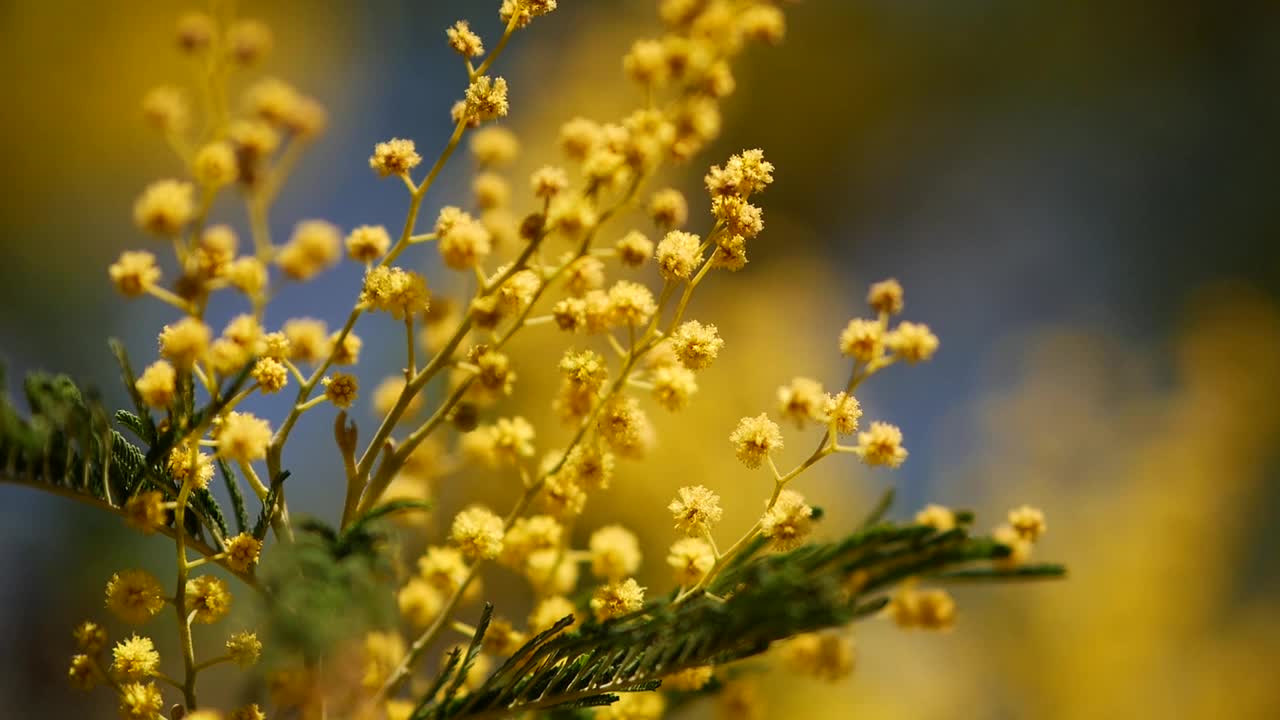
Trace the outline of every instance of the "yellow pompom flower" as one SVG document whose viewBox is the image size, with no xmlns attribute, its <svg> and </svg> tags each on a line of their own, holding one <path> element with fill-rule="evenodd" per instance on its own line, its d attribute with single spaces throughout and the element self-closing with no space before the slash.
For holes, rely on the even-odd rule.
<svg viewBox="0 0 1280 720">
<path fill-rule="evenodd" d="M 336 373 L 323 379 L 323 384 L 326 398 L 336 406 L 345 409 L 350 407 L 357 397 L 358 391 L 358 382 L 354 375 L 343 373 Z"/>
<path fill-rule="evenodd" d="M 669 504 L 668 509 L 674 517 L 676 529 L 690 536 L 701 536 L 719 522 L 723 513 L 719 503 L 721 498 L 703 485 L 682 487 L 678 490 L 676 499 Z"/>
<path fill-rule="evenodd" d="M 219 578 L 209 575 L 203 575 L 186 581 L 185 596 L 188 610 L 195 612 L 194 621 L 203 624 L 211 624 L 223 618 L 229 611 L 232 598 L 224 582 Z"/>
<path fill-rule="evenodd" d="M 872 284 L 867 297 L 868 304 L 875 312 L 891 315 L 901 313 L 904 307 L 904 289 L 896 279 L 891 278 Z"/>
<path fill-rule="evenodd" d="M 421 163 L 422 157 L 417 153 L 413 140 L 395 138 L 375 145 L 374 153 L 369 159 L 369 166 L 383 177 L 394 175 L 406 175 Z"/>
<path fill-rule="evenodd" d="M 375 226 L 363 225 L 352 230 L 345 239 L 345 245 L 348 256 L 356 262 L 369 263 L 378 259 L 390 249 L 391 239 L 387 230 L 381 225 Z"/>
<path fill-rule="evenodd" d="M 855 652 L 853 639 L 845 633 L 837 630 L 824 632 L 799 634 L 783 643 L 781 653 L 784 661 L 790 669 L 829 682 L 833 682 L 845 678 L 853 671 L 855 662 Z"/>
<path fill-rule="evenodd" d="M 226 541 L 226 562 L 229 567 L 239 572 L 248 572 L 250 568 L 257 564 L 263 545 L 261 541 L 247 533 L 239 533 Z"/>
<path fill-rule="evenodd" d="M 628 579 L 607 584 L 599 588 L 594 594 L 590 602 L 590 606 L 598 621 L 603 621 L 621 616 L 640 609 L 643 605 L 645 588 L 641 587 L 633 577 Z"/>
<path fill-rule="evenodd" d="M 477 505 L 466 509 L 456 515 L 451 527 L 451 539 L 466 556 L 475 559 L 492 559 L 498 556 L 503 547 L 504 525 L 502 518 L 495 514 L 487 508 Z"/>
<path fill-rule="evenodd" d="M 89 690 L 95 687 L 100 678 L 98 670 L 94 661 L 90 656 L 83 654 L 78 654 L 73 656 L 68 669 L 68 682 L 77 689 L 84 690 Z"/>
<path fill-rule="evenodd" d="M 634 533 L 620 525 L 611 525 L 599 529 L 591 535 L 588 544 L 591 560 L 592 573 L 599 577 L 610 580 L 616 580 L 630 575 L 637 571 L 642 560 L 638 540 Z"/>
<path fill-rule="evenodd" d="M 159 336 L 160 354 L 179 368 L 190 369 L 208 350 L 212 335 L 210 328 L 198 319 L 191 317 L 186 317 L 170 325 L 165 325 Z"/>
<path fill-rule="evenodd" d="M 1009 523 L 1019 536 L 1028 541 L 1035 542 L 1046 532 L 1047 526 L 1043 512 L 1027 504 L 1009 511 L 1008 516 Z"/>
<path fill-rule="evenodd" d="M 730 442 L 734 445 L 737 458 L 742 464 L 751 469 L 757 469 L 772 454 L 782 449 L 784 444 L 780 428 L 765 413 L 752 417 L 744 417 L 729 437 Z"/>
<path fill-rule="evenodd" d="M 191 183 L 175 180 L 163 180 L 152 184 L 145 189 L 134 205 L 134 220 L 139 227 L 156 235 L 165 236 L 175 235 L 183 229 L 195 213 L 194 187 Z"/>
<path fill-rule="evenodd" d="M 267 421 L 248 413 L 232 412 L 224 416 L 215 436 L 219 456 L 246 463 L 264 458 L 272 437 L 272 431 Z"/>
<path fill-rule="evenodd" d="M 869 363 L 875 361 L 882 355 L 885 341 L 883 327 L 877 320 L 852 319 L 841 333 L 839 342 L 842 354 L 848 356 L 865 363 Z"/>
<path fill-rule="evenodd" d="M 159 715 L 163 706 L 163 697 L 157 686 L 153 683 L 145 683 L 134 682 L 122 684 L 119 689 L 120 702 L 119 709 L 122 720 L 155 720 Z"/>
<path fill-rule="evenodd" d="M 915 523 L 931 527 L 941 532 L 949 531 L 956 526 L 955 513 L 949 508 L 936 504 L 928 504 L 915 515 Z"/>
<path fill-rule="evenodd" d="M 545 598 L 538 602 L 528 618 L 528 624 L 530 632 L 537 633 L 547 630 L 557 622 L 566 617 L 575 616 L 577 611 L 575 605 L 565 597 L 556 595 Z M 576 617 L 573 625 L 577 624 Z"/>
<path fill-rule="evenodd" d="M 148 366 L 135 382 L 135 386 L 144 403 L 150 407 L 163 409 L 171 405 L 175 397 L 176 387 L 176 371 L 171 363 L 161 360 Z"/>
<path fill-rule="evenodd" d="M 157 673 L 160 661 L 160 657 L 151 639 L 147 637 L 142 637 L 135 634 L 128 638 L 117 643 L 113 649 L 113 660 L 111 668 L 114 673 L 123 679 L 135 681 L 143 679 Z"/>
<path fill-rule="evenodd" d="M 903 321 L 885 337 L 885 345 L 897 355 L 909 363 L 915 363 L 928 360 L 934 355 L 939 346 L 939 340 L 930 330 L 927 325 Z"/>
<path fill-rule="evenodd" d="M 161 271 L 156 265 L 156 258 L 152 253 L 144 251 L 124 251 L 116 262 L 109 266 L 108 273 L 114 285 L 121 294 L 131 298 L 141 296 L 161 278 Z"/>
<path fill-rule="evenodd" d="M 95 655 L 105 647 L 108 638 L 106 630 L 100 624 L 90 621 L 84 621 L 73 630 L 73 636 L 79 649 L 86 654 Z"/>
<path fill-rule="evenodd" d="M 768 508 L 760 519 L 761 534 L 770 539 L 773 550 L 786 551 L 799 547 L 811 532 L 813 509 L 807 504 L 799 493 L 789 490 L 782 490 L 772 507 Z"/>
<path fill-rule="evenodd" d="M 712 546 L 700 538 L 687 537 L 676 541 L 670 548 L 667 558 L 667 564 L 671 567 L 676 584 L 684 586 L 693 585 L 700 581 L 714 565 L 716 559 Z"/>
<path fill-rule="evenodd" d="M 247 668 L 257 663 L 260 657 L 262 649 L 262 644 L 255 632 L 245 631 L 231 635 L 226 642 L 226 649 L 230 658 L 242 668 Z"/>
<path fill-rule="evenodd" d="M 892 468 L 900 467 L 908 455 L 908 451 L 902 446 L 903 434 L 897 426 L 877 421 L 872 423 L 868 431 L 859 433 L 858 438 L 859 443 L 854 452 L 867 464 L 873 466 L 886 466 Z"/>
<path fill-rule="evenodd" d="M 146 491 L 138 494 L 126 501 L 124 508 L 124 516 L 127 524 L 145 534 L 152 534 L 165 524 L 167 518 L 163 504 L 163 494 L 157 491 Z"/>
<path fill-rule="evenodd" d="M 106 607 L 125 623 L 140 624 L 145 622 L 160 611 L 164 605 L 164 596 L 162 587 L 155 577 L 143 570 L 131 569 L 114 573 L 106 586 Z"/>
<path fill-rule="evenodd" d="M 695 320 L 690 320 L 677 327 L 671 338 L 671 346 L 676 355 L 685 366 L 694 370 L 704 369 L 710 366 L 724 346 L 724 341 L 719 337 L 716 325 L 705 325 Z"/>
</svg>

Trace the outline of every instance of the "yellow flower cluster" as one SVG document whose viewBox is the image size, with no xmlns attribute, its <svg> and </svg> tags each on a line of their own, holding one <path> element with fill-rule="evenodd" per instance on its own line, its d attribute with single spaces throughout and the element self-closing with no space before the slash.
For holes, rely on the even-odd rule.
<svg viewBox="0 0 1280 720">
<path fill-rule="evenodd" d="M 189 14 L 178 22 L 178 46 L 209 68 L 208 117 L 197 119 L 182 90 L 158 87 L 144 98 L 144 114 L 179 154 L 184 173 L 149 185 L 133 205 L 138 229 L 173 245 L 172 267 L 150 250 L 125 251 L 107 271 L 124 297 L 153 296 L 179 313 L 158 334 L 158 354 L 132 382 L 133 397 L 167 442 L 156 472 L 174 484 L 148 486 L 122 502 L 121 515 L 141 532 L 172 534 L 179 546 L 176 583 L 167 591 L 145 570 L 122 570 L 107 583 L 106 606 L 125 623 L 142 624 L 171 605 L 176 609 L 185 678 L 170 682 L 151 639 L 135 635 L 114 645 L 109 671 L 100 662 L 108 637 L 96 624 L 81 625 L 68 679 L 81 688 L 104 682 L 116 691 L 122 717 L 155 720 L 164 702 L 153 678 L 180 685 L 191 719 L 195 674 L 218 661 L 250 668 L 264 653 L 254 632 L 236 632 L 225 641 L 225 655 L 197 661 L 190 625 L 218 623 L 231 612 L 231 593 L 218 574 L 194 571 L 209 562 L 255 587 L 266 536 L 217 528 L 204 517 L 215 464 L 235 488 L 247 483 L 276 542 L 290 543 L 294 531 L 283 491 L 290 435 L 308 413 L 333 405 L 334 470 L 345 482 L 339 532 L 389 501 L 436 499 L 438 478 L 462 470 L 502 475 L 493 487 L 520 493 L 509 512 L 467 497 L 442 528 L 405 511 L 394 518 L 422 554 L 395 580 L 394 603 L 412 636 L 381 629 L 342 647 L 347 661 L 279 669 L 271 675 L 271 697 L 284 714 L 408 718 L 415 706 L 397 695 L 444 632 L 476 633 L 458 618 L 458 607 L 481 598 L 489 564 L 514 573 L 532 590 L 533 605 L 523 623 L 498 616 L 490 624 L 479 656 L 459 683 L 465 693 L 531 636 L 562 621 L 607 623 L 645 609 L 646 590 L 637 579 L 645 553 L 638 535 L 620 524 L 582 528 L 584 509 L 649 452 L 659 436 L 648 408 L 680 413 L 697 398 L 700 378 L 727 347 L 717 325 L 690 316 L 693 295 L 705 283 L 743 269 L 765 225 L 761 195 L 781 174 L 760 148 L 743 150 L 710 167 L 703 179 L 709 216 L 691 219 L 690 199 L 669 185 L 643 196 L 667 163 L 688 161 L 720 136 L 722 101 L 737 89 L 733 66 L 750 42 L 777 44 L 785 34 L 784 14 L 766 0 L 660 0 L 661 33 L 632 43 L 620 70 L 635 87 L 638 106 L 613 120 L 576 116 L 561 125 L 553 143 L 561 155 L 524 178 L 510 177 L 522 143 L 503 123 L 516 96 L 495 65 L 513 34 L 557 9 L 556 0 L 502 0 L 503 36 L 489 44 L 463 19 L 440 35 L 467 73 L 456 88 L 452 134 L 439 157 L 425 165 L 413 139 L 395 137 L 373 145 L 368 171 L 409 196 L 404 224 L 362 224 L 345 231 L 322 219 L 300 220 L 282 245 L 271 239 L 273 203 L 300 156 L 328 124 L 323 108 L 296 88 L 271 76 L 251 82 L 238 103 L 231 103 L 228 78 L 263 61 L 274 42 L 262 23 Z M 819 513 L 791 483 L 830 455 L 850 454 L 869 466 L 900 467 L 908 456 L 901 428 L 878 420 L 863 426 L 857 387 L 890 364 L 928 361 L 940 344 L 927 325 L 901 320 L 905 291 L 895 279 L 872 284 L 866 300 L 875 317 L 850 319 L 837 346 L 850 361 L 849 378 L 837 386 L 799 375 L 777 389 L 775 410 L 741 418 L 727 438 L 744 468 L 769 471 L 762 511 L 748 531 L 722 551 L 714 535 L 724 516 L 715 480 L 680 488 L 668 506 L 678 537 L 664 554 L 680 603 L 707 587 L 747 546 L 787 553 L 809 541 Z M 364 271 L 344 322 L 296 317 L 267 325 L 268 309 L 282 281 L 313 282 L 345 259 Z M 372 424 L 358 410 L 359 322 L 381 312 L 404 325 L 400 356 L 371 393 Z M 829 681 L 846 676 L 855 665 L 851 638 L 826 631 L 791 639 L 781 653 L 791 667 Z M 907 589 L 894 598 L 889 611 L 903 627 L 949 628 L 955 606 L 943 592 Z M 1024 506 L 995 532 L 1009 566 L 1023 561 L 1046 527 L 1041 513 Z M 433 186 L 465 138 L 475 170 L 466 199 L 434 204 Z M 661 693 L 628 693 L 600 717 L 655 718 L 666 709 Z M 513 407 L 510 399 L 538 378 L 539 365 L 559 371 L 548 408 Z M 246 202 L 248 241 L 210 217 L 216 200 L 234 191 Z M 793 448 L 776 419 L 819 436 L 818 449 L 787 471 L 778 466 Z M 550 359 L 524 352 L 516 333 L 543 325 L 567 346 Z M 723 703 L 741 718 L 761 715 L 749 685 L 728 683 Z M 668 676 L 669 687 L 695 692 L 711 683 L 715 668 L 698 666 Z M 929 505 L 916 521 L 945 532 L 958 524 L 950 509 Z M 214 302 L 224 300 L 244 307 L 216 334 Z M 266 394 L 285 408 L 278 418 L 244 402 Z M 412 268 L 438 262 L 452 274 L 439 284 Z M 242 720 L 264 717 L 254 704 L 230 714 Z M 433 242 L 430 259 L 414 255 Z"/>
</svg>

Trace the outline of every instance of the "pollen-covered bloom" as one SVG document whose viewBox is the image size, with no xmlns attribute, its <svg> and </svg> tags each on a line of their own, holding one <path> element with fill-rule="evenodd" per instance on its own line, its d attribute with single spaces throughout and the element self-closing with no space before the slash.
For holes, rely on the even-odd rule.
<svg viewBox="0 0 1280 720">
<path fill-rule="evenodd" d="M 382 226 L 363 225 L 353 229 L 345 239 L 345 246 L 348 256 L 356 262 L 367 263 L 375 261 L 387 252 L 390 248 L 391 240 L 386 228 Z"/>
<path fill-rule="evenodd" d="M 772 454 L 782 449 L 784 444 L 780 428 L 764 413 L 754 417 L 743 417 L 729 437 L 730 442 L 734 445 L 737 458 L 742 464 L 751 469 L 758 468 Z"/>
<path fill-rule="evenodd" d="M 262 643 L 254 632 L 245 631 L 236 633 L 230 636 L 225 644 L 229 657 L 242 668 L 247 668 L 257 663 L 262 651 Z"/>
<path fill-rule="evenodd" d="M 691 397 L 698 389 L 695 373 L 691 370 L 679 365 L 670 365 L 657 368 L 652 372 L 653 396 L 666 410 L 677 411 L 686 407 Z"/>
<path fill-rule="evenodd" d="M 235 259 L 227 264 L 224 273 L 225 278 L 230 285 L 252 298 L 257 297 L 266 285 L 268 277 L 268 272 L 265 264 L 255 257 L 246 256 Z"/>
<path fill-rule="evenodd" d="M 81 690 L 90 690 L 95 686 L 100 678 L 95 662 L 89 655 L 83 654 L 73 655 L 68 671 L 68 681 L 74 687 Z"/>
<path fill-rule="evenodd" d="M 480 36 L 470 29 L 469 23 L 465 20 L 459 20 L 451 27 L 446 30 L 449 47 L 465 58 L 479 57 L 484 54 L 484 48 Z"/>
<path fill-rule="evenodd" d="M 165 325 L 159 336 L 160 354 L 178 367 L 189 368 L 199 360 L 209 348 L 212 332 L 207 325 L 194 317 L 185 317 L 172 324 Z"/>
<path fill-rule="evenodd" d="M 1010 569 L 1021 565 L 1029 560 L 1033 551 L 1033 543 L 1012 526 L 1006 524 L 995 528 L 992 533 L 993 540 L 1009 549 L 1008 555 L 997 559 L 993 562 L 998 568 Z"/>
<path fill-rule="evenodd" d="M 435 620 L 443 608 L 445 599 L 437 588 L 421 578 L 412 578 L 398 592 L 396 597 L 398 609 L 403 617 L 414 627 L 425 627 Z"/>
<path fill-rule="evenodd" d="M 467 556 L 474 559 L 495 559 L 502 550 L 504 533 L 504 524 L 502 518 L 483 506 L 474 505 L 455 515 L 451 528 L 451 539 L 462 551 Z"/>
<path fill-rule="evenodd" d="M 824 398 L 823 409 L 823 414 L 827 421 L 835 427 L 837 433 L 841 435 L 850 435 L 857 431 L 859 421 L 863 413 L 860 404 L 856 398 L 843 391 L 834 396 L 828 395 Z"/>
<path fill-rule="evenodd" d="M 380 266 L 372 269 L 366 275 L 360 298 L 361 302 L 370 310 L 387 312 L 395 319 L 402 320 L 409 316 L 415 316 L 425 312 L 429 304 L 429 295 L 425 279 L 419 273 L 398 267 Z"/>
<path fill-rule="evenodd" d="M 349 408 L 358 396 L 358 382 L 354 375 L 343 373 L 335 373 L 322 381 L 324 388 L 325 397 L 336 406 L 343 409 Z"/>
<path fill-rule="evenodd" d="M 125 503 L 124 512 L 125 519 L 127 524 L 145 534 L 152 534 L 162 527 L 166 520 L 166 516 L 163 504 L 163 495 L 157 491 L 146 491 L 133 496 Z"/>
<path fill-rule="evenodd" d="M 508 165 L 515 160 L 519 152 L 519 141 L 515 134 L 506 127 L 492 126 L 474 132 L 471 137 L 470 149 L 477 162 L 483 167 Z"/>
<path fill-rule="evenodd" d="M 359 336 L 352 332 L 347 332 L 344 337 L 340 331 L 336 331 L 329 336 L 328 343 L 331 349 L 334 365 L 353 365 L 358 363 L 359 355 L 363 342 Z"/>
<path fill-rule="evenodd" d="M 295 280 L 305 281 L 337 263 L 341 254 L 341 236 L 338 228 L 328 222 L 317 220 L 306 220 L 297 224 L 289 240 L 280 250 L 275 259 L 276 263 L 286 275 Z"/>
<path fill-rule="evenodd" d="M 281 329 L 288 342 L 290 359 L 299 362 L 311 363 L 320 360 L 327 351 L 328 347 L 328 332 L 326 324 L 321 320 L 310 318 L 297 318 L 286 321 Z"/>
<path fill-rule="evenodd" d="M 904 462 L 909 452 L 902 446 L 903 434 L 897 426 L 883 422 L 877 421 L 872 423 L 868 431 L 859 433 L 857 446 L 854 452 L 867 464 L 873 466 L 886 466 L 897 469 Z"/>
<path fill-rule="evenodd" d="M 904 307 L 904 289 L 896 279 L 890 278 L 871 285 L 867 298 L 868 305 L 876 312 L 891 315 L 901 313 Z"/>
<path fill-rule="evenodd" d="M 476 379 L 478 385 L 488 397 L 505 395 L 509 395 L 513 392 L 515 382 L 518 376 L 512 367 L 509 356 L 485 345 L 479 345 L 474 347 L 468 355 L 469 360 L 475 365 L 477 370 Z"/>
<path fill-rule="evenodd" d="M 761 533 L 770 539 L 772 548 L 781 551 L 787 551 L 799 546 L 811 534 L 813 509 L 807 504 L 799 493 L 789 490 L 782 490 L 775 503 L 765 511 L 760 520 Z"/>
<path fill-rule="evenodd" d="M 535 171 L 530 178 L 530 187 L 536 197 L 547 199 L 554 197 L 568 187 L 568 178 L 563 168 L 547 165 Z"/>
<path fill-rule="evenodd" d="M 142 101 L 142 111 L 145 118 L 156 129 L 167 132 L 181 132 L 187 128 L 190 118 L 190 108 L 186 98 L 181 90 L 168 86 L 160 86 L 148 91 Z"/>
<path fill-rule="evenodd" d="M 936 504 L 929 504 L 915 514 L 915 520 L 917 524 L 928 526 L 942 532 L 949 531 L 957 525 L 954 511 L 947 507 Z"/>
<path fill-rule="evenodd" d="M 723 512 L 720 506 L 720 497 L 705 486 L 685 486 L 678 490 L 676 499 L 669 504 L 668 509 L 673 515 L 676 529 L 690 536 L 700 536 L 709 530 L 720 521 Z"/>
<path fill-rule="evenodd" d="M 155 674 L 158 670 L 160 658 L 151 639 L 147 637 L 142 637 L 135 634 L 128 638 L 117 643 L 113 649 L 112 671 L 118 676 L 127 680 L 139 680 Z"/>
<path fill-rule="evenodd" d="M 237 179 L 239 171 L 235 152 L 230 143 L 223 141 L 216 141 L 201 148 L 195 156 L 192 162 L 193 173 L 197 180 L 203 185 L 210 188 L 215 188 L 227 185 L 233 182 Z"/>
<path fill-rule="evenodd" d="M 615 460 L 613 454 L 603 450 L 594 444 L 578 444 L 569 454 L 560 473 L 572 478 L 575 484 L 594 490 L 607 489 L 614 472 Z"/>
<path fill-rule="evenodd" d="M 107 632 L 100 624 L 90 621 L 85 621 L 78 625 L 73 632 L 77 647 L 83 652 L 94 656 L 103 649 L 107 641 Z"/>
<path fill-rule="evenodd" d="M 818 381 L 804 377 L 796 377 L 787 385 L 779 387 L 777 394 L 780 411 L 783 417 L 794 422 L 797 427 L 802 427 L 808 422 L 825 420 L 824 405 L 826 398 L 822 386 Z"/>
<path fill-rule="evenodd" d="M 853 638 L 844 632 L 837 630 L 823 632 L 799 634 L 782 644 L 782 658 L 790 669 L 828 682 L 834 682 L 848 676 L 852 672 L 855 662 L 855 652 Z"/>
<path fill-rule="evenodd" d="M 444 213 L 442 213 L 442 221 L 437 223 L 437 233 L 439 237 L 437 245 L 441 257 L 447 266 L 456 270 L 468 270 L 480 264 L 491 253 L 491 234 L 483 224 L 464 213 L 455 220 L 443 222 Z"/>
<path fill-rule="evenodd" d="M 573 603 L 565 597 L 556 595 L 545 598 L 536 605 L 528 618 L 528 624 L 530 632 L 537 633 L 547 630 L 557 622 L 564 618 L 576 615 L 576 609 Z"/>
<path fill-rule="evenodd" d="M 416 151 L 414 141 L 407 139 L 394 138 L 388 141 L 375 144 L 374 154 L 369 159 L 369 167 L 378 172 L 380 176 L 385 177 L 392 175 L 406 175 L 421 163 L 422 158 Z"/>
<path fill-rule="evenodd" d="M 242 462 L 251 462 L 264 458 L 272 436 L 271 428 L 267 421 L 248 413 L 231 412 L 222 419 L 215 436 L 217 443 L 219 456 Z"/>
<path fill-rule="evenodd" d="M 168 361 L 160 360 L 148 366 L 135 382 L 135 386 L 144 403 L 150 407 L 157 408 L 166 408 L 173 402 L 176 390 L 176 371 Z"/>
<path fill-rule="evenodd" d="M 288 381 L 288 371 L 280 361 L 272 358 L 262 358 L 255 363 L 251 371 L 251 376 L 264 394 L 270 394 L 278 392 L 286 386 Z"/>
<path fill-rule="evenodd" d="M 499 418 L 492 427 L 492 431 L 494 452 L 498 459 L 509 464 L 515 464 L 522 458 L 531 457 L 535 451 L 533 443 L 535 435 L 534 426 L 523 417 L 517 416 L 512 418 Z"/>
<path fill-rule="evenodd" d="M 659 228 L 672 229 L 684 226 L 688 219 L 688 206 L 687 201 L 681 192 L 673 188 L 665 188 L 654 193 L 649 202 L 648 211 L 653 221 Z"/>
<path fill-rule="evenodd" d="M 153 683 L 132 682 L 121 684 L 119 691 L 120 702 L 119 707 L 120 716 L 124 720 L 153 720 L 158 717 L 163 705 L 163 697 L 157 686 Z"/>
<path fill-rule="evenodd" d="M 488 76 L 481 76 L 474 79 L 466 92 L 464 100 L 464 117 L 473 122 L 480 122 L 506 116 L 509 110 L 507 95 L 508 90 L 507 83 L 504 78 L 499 77 L 495 79 Z"/>
<path fill-rule="evenodd" d="M 246 533 L 239 533 L 226 541 L 226 562 L 229 567 L 240 572 L 246 572 L 257 563 L 262 549 L 262 542 L 250 534 Z"/>
<path fill-rule="evenodd" d="M 1023 538 L 1031 542 L 1036 542 L 1047 529 L 1047 525 L 1042 511 L 1029 505 L 1024 505 L 1010 511 L 1008 515 L 1009 525 Z"/>
<path fill-rule="evenodd" d="M 616 396 L 607 403 L 597 419 L 597 430 L 611 449 L 625 457 L 635 457 L 643 453 L 652 440 L 652 427 L 647 416 L 635 398 L 630 396 Z"/>
<path fill-rule="evenodd" d="M 638 267 L 644 264 L 654 253 L 654 245 L 644 234 L 638 231 L 630 231 L 616 243 L 615 248 L 621 262 L 625 265 L 632 267 Z"/>
<path fill-rule="evenodd" d="M 608 292 L 611 315 L 618 324 L 625 325 L 639 326 L 647 322 L 658 309 L 651 291 L 645 286 L 638 283 L 627 281 L 618 281 Z"/>
<path fill-rule="evenodd" d="M 906 583 L 891 600 L 887 612 L 899 627 L 904 629 L 917 628 L 946 631 L 951 629 L 955 623 L 956 608 L 954 600 L 945 590 L 918 590 L 913 583 Z"/>
<path fill-rule="evenodd" d="M 706 541 L 699 538 L 687 537 L 676 541 L 670 548 L 667 558 L 667 564 L 672 570 L 675 582 L 683 586 L 693 585 L 701 580 L 714 565 L 716 559 L 713 548 Z"/>
<path fill-rule="evenodd" d="M 106 606 L 112 613 L 125 622 L 133 624 L 141 624 L 159 612 L 164 607 L 164 597 L 163 590 L 155 577 L 143 570 L 130 569 L 114 573 L 106 586 Z"/>
<path fill-rule="evenodd" d="M 126 297 L 137 297 L 146 293 L 161 277 L 161 271 L 156 265 L 156 258 L 152 253 L 144 251 L 125 251 L 108 269 L 109 275 L 117 290 Z"/>
<path fill-rule="evenodd" d="M 655 256 L 660 273 L 666 280 L 688 280 L 695 270 L 702 263 L 702 257 L 700 252 L 701 240 L 697 235 L 681 231 L 671 231 L 666 234 L 657 247 Z"/>
<path fill-rule="evenodd" d="M 591 535 L 588 545 L 591 557 L 592 572 L 598 577 L 614 580 L 631 575 L 639 568 L 641 557 L 638 540 L 634 533 L 620 525 L 611 525 L 600 528 Z"/>
<path fill-rule="evenodd" d="M 883 352 L 885 339 L 883 326 L 877 320 L 852 319 L 840 335 L 840 348 L 842 353 L 859 361 L 868 363 L 877 360 Z"/>
<path fill-rule="evenodd" d="M 194 612 L 194 623 L 211 624 L 223 618 L 229 611 L 232 598 L 224 582 L 213 575 L 203 575 L 186 581 L 185 595 L 188 610 Z"/>
<path fill-rule="evenodd" d="M 590 606 L 598 621 L 603 621 L 621 616 L 640 609 L 643 605 L 645 588 L 641 587 L 633 577 L 625 580 L 609 583 L 599 588 L 593 596 L 590 602 Z"/>
<path fill-rule="evenodd" d="M 714 673 L 714 668 L 710 666 L 701 666 L 679 671 L 663 678 L 663 687 L 680 691 L 694 691 L 702 689 L 709 683 Z"/>
<path fill-rule="evenodd" d="M 686 367 L 695 370 L 707 368 L 715 359 L 724 345 L 724 340 L 720 338 L 715 325 L 703 324 L 693 319 L 679 326 L 672 335 L 671 342 L 675 354 Z"/>
<path fill-rule="evenodd" d="M 195 212 L 194 187 L 191 183 L 175 180 L 163 180 L 154 183 L 147 187 L 134 205 L 134 220 L 140 228 L 159 236 L 169 236 L 177 234 L 191 219 Z"/>
<path fill-rule="evenodd" d="M 903 321 L 885 336 L 885 343 L 890 350 L 909 363 L 913 363 L 929 360 L 935 353 L 939 345 L 939 340 L 930 330 L 927 325 Z"/>
<path fill-rule="evenodd" d="M 171 449 L 166 460 L 165 467 L 176 482 L 186 483 L 190 477 L 194 488 L 202 489 L 207 488 L 213 474 L 213 467 L 212 458 L 206 453 L 197 451 L 193 459 L 190 450 L 190 446 L 184 443 L 178 445 Z"/>
</svg>

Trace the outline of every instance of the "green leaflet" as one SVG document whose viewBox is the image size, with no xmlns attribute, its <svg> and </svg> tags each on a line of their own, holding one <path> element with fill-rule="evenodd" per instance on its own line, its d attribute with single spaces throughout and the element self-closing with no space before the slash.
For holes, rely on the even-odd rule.
<svg viewBox="0 0 1280 720">
<path fill-rule="evenodd" d="M 635 613 L 602 624 L 589 622 L 575 632 L 563 632 L 573 618 L 535 637 L 498 668 L 480 688 L 460 698 L 426 696 L 420 699 L 414 719 L 497 718 L 528 711 L 558 709 L 557 716 L 570 717 L 573 709 L 615 702 L 619 693 L 656 690 L 663 676 L 689 668 L 721 664 L 765 652 L 772 643 L 801 633 L 839 626 L 876 614 L 889 602 L 886 593 L 906 577 L 925 576 L 939 581 L 979 579 L 992 580 L 1061 577 L 1065 569 L 1056 565 L 1025 566 L 1014 571 L 998 571 L 981 564 L 1008 555 L 1008 549 L 987 538 L 971 537 L 965 526 L 941 533 L 927 526 L 879 524 L 834 542 L 809 545 L 788 552 L 751 557 L 763 547 L 759 542 L 711 584 L 711 594 L 698 594 L 677 605 L 669 595 Z M 472 644 L 480 642 L 482 629 Z"/>
</svg>

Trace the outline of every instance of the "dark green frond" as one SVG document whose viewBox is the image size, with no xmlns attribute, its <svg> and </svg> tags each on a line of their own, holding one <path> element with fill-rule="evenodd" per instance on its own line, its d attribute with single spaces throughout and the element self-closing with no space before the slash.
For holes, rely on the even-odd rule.
<svg viewBox="0 0 1280 720">
<path fill-rule="evenodd" d="M 754 556 L 764 545 L 756 541 L 703 592 L 678 600 L 667 596 L 630 615 L 601 624 L 589 622 L 575 632 L 560 632 L 573 618 L 529 641 L 490 676 L 480 688 L 458 699 L 423 697 L 415 719 L 503 717 L 533 710 L 569 710 L 615 702 L 619 693 L 656 690 L 664 676 L 690 668 L 721 664 L 763 653 L 774 642 L 799 634 L 842 625 L 879 613 L 890 600 L 885 593 L 907 577 L 927 577 L 940 581 L 1018 579 L 1057 577 L 1063 574 L 1061 566 L 1045 565 L 996 572 L 988 562 L 1008 555 L 1009 549 L 989 539 L 971 537 L 964 526 L 943 533 L 926 526 L 879 524 L 835 542 L 809 545 L 784 553 Z M 477 633 L 472 645 L 479 642 L 483 631 Z"/>
</svg>

